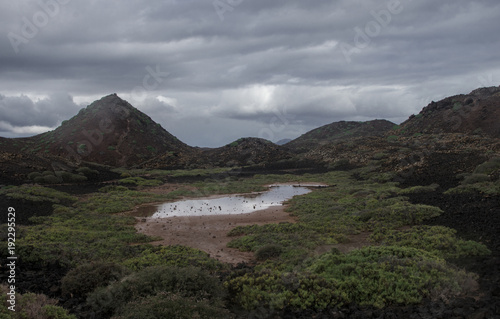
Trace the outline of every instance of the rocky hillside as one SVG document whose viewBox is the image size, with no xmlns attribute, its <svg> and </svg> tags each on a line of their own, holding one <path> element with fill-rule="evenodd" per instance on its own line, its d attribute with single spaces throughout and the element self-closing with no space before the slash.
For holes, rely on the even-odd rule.
<svg viewBox="0 0 500 319">
<path fill-rule="evenodd" d="M 310 131 L 284 145 L 293 152 L 302 153 L 307 152 L 312 149 L 324 145 L 329 144 L 351 138 L 375 136 L 382 136 L 397 125 L 387 120 L 374 120 L 365 122 L 343 121 L 331 123 Z"/>
<path fill-rule="evenodd" d="M 23 139 L 25 144 L 31 144 L 30 150 L 37 154 L 58 156 L 74 162 L 86 161 L 115 166 L 129 166 L 143 162 L 160 154 L 167 153 L 173 154 L 188 151 L 192 148 L 183 143 L 156 123 L 149 117 L 115 94 L 112 94 L 94 102 L 86 108 L 81 110 L 76 116 L 64 122 L 55 130 L 31 138 Z"/>
<path fill-rule="evenodd" d="M 402 123 L 398 133 L 401 135 L 411 136 L 417 134 L 461 133 L 472 134 L 500 138 L 500 87 L 490 87 L 477 89 L 466 95 L 462 94 L 449 97 L 437 102 L 431 102 L 428 106 L 424 107 L 418 115 L 411 116 L 408 120 Z"/>
<path fill-rule="evenodd" d="M 174 155 L 166 154 L 161 155 L 143 164 L 143 166 L 149 168 L 187 168 L 221 167 L 244 166 L 258 164 L 265 164 L 291 158 L 291 154 L 282 147 L 264 139 L 258 138 L 241 138 L 233 142 L 222 147 L 216 148 L 206 148 L 202 149 L 198 148 L 188 153 L 185 152 Z"/>
<path fill-rule="evenodd" d="M 290 158 L 291 156 L 287 151 L 280 146 L 273 143 L 267 140 L 259 138 L 242 138 L 225 146 L 205 151 L 203 155 L 207 157 L 209 161 L 217 166 L 237 165 L 239 166 L 267 163 Z"/>
</svg>

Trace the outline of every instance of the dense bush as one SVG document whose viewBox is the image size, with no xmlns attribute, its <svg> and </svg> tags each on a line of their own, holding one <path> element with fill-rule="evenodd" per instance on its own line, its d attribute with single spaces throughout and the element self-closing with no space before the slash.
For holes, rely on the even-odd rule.
<svg viewBox="0 0 500 319">
<path fill-rule="evenodd" d="M 465 176 L 464 180 L 460 183 L 463 185 L 473 184 L 478 183 L 491 181 L 488 175 L 484 174 L 480 174 L 474 173 L 476 174 L 472 174 Z"/>
<path fill-rule="evenodd" d="M 223 269 L 225 266 L 217 260 L 212 258 L 206 253 L 196 249 L 184 246 L 177 245 L 175 246 L 160 246 L 152 247 L 143 251 L 139 256 L 129 259 L 123 262 L 125 266 L 135 271 L 143 269 L 147 267 L 165 265 L 183 267 L 193 266 L 202 268 L 209 271 L 214 271 Z"/>
<path fill-rule="evenodd" d="M 77 173 L 82 174 L 85 176 L 90 179 L 94 179 L 98 177 L 99 173 L 99 171 L 85 167 L 81 167 L 76 170 Z"/>
<path fill-rule="evenodd" d="M 62 171 L 58 171 L 57 173 L 56 171 L 56 176 L 60 177 L 64 182 L 69 183 L 75 183 L 87 181 L 87 177 L 83 175 L 70 173 L 68 172 Z"/>
<path fill-rule="evenodd" d="M 473 276 L 458 270 L 449 265 L 443 260 L 422 250 L 405 247 L 389 247 L 367 247 L 352 252 L 346 255 L 332 254 L 325 254 L 313 263 L 310 269 L 314 272 L 328 279 L 336 281 L 340 290 L 347 296 L 349 301 L 364 305 L 370 305 L 378 307 L 382 307 L 388 304 L 398 304 L 417 303 L 421 301 L 423 297 L 446 296 L 454 295 L 468 288 L 464 283 L 473 280 Z"/>
<path fill-rule="evenodd" d="M 117 264 L 106 262 L 93 262 L 78 266 L 78 267 L 68 272 L 62 280 L 62 286 L 61 286 L 63 294 L 78 297 L 86 297 L 87 294 L 99 287 L 103 287 L 114 281 L 115 281 L 120 279 L 131 272 L 126 268 Z"/>
<path fill-rule="evenodd" d="M 283 247 L 279 245 L 273 244 L 269 244 L 261 247 L 256 251 L 255 256 L 258 260 L 265 260 L 271 258 L 278 257 L 283 251 Z"/>
<path fill-rule="evenodd" d="M 0 194 L 6 195 L 8 197 L 16 199 L 22 199 L 31 201 L 35 202 L 39 202 L 46 201 L 59 204 L 70 204 L 76 202 L 77 198 L 68 194 L 63 192 L 57 191 L 51 188 L 40 186 L 13 186 L 13 187 L 2 189 L 0 190 Z"/>
<path fill-rule="evenodd" d="M 8 291 L 7 286 L 2 285 L 0 288 L 0 296 L 1 300 L 0 315 L 0 319 L 76 319 L 75 315 L 71 315 L 63 308 L 56 305 L 58 300 L 51 299 L 44 295 L 31 293 L 21 294 L 16 294 L 16 311 L 12 311 L 7 308 L 11 305 L 5 301 L 8 301 L 7 294 Z"/>
<path fill-rule="evenodd" d="M 36 177 L 34 178 L 34 182 L 42 184 L 54 184 L 61 183 L 62 180 L 57 177 L 53 175 L 43 175 L 45 176 Z"/>
<path fill-rule="evenodd" d="M 137 205 L 150 202 L 165 200 L 171 198 L 171 194 L 161 195 L 144 192 L 125 190 L 122 188 L 118 188 L 115 190 L 108 189 L 108 192 L 104 193 L 101 192 L 93 194 L 93 196 L 88 198 L 84 201 L 78 202 L 78 208 L 89 212 L 106 213 L 114 213 L 126 211 L 133 209 Z"/>
<path fill-rule="evenodd" d="M 127 303 L 123 308 L 119 309 L 113 319 L 147 319 L 166 318 L 189 319 L 196 318 L 200 319 L 227 318 L 233 318 L 230 312 L 219 304 L 214 304 L 207 300 L 196 300 L 193 298 L 182 297 L 176 294 L 161 292 L 153 296 L 144 297 Z"/>
<path fill-rule="evenodd" d="M 28 173 L 28 178 L 31 180 L 35 180 L 35 178 L 43 176 L 41 173 L 37 172 L 33 172 L 29 174 Z"/>
<path fill-rule="evenodd" d="M 137 232 L 134 228 L 135 221 L 134 217 L 114 216 L 83 212 L 73 208 L 56 205 L 53 214 L 49 216 L 39 217 L 30 219 L 34 223 L 24 235 L 16 239 L 16 249 L 19 256 L 26 262 L 45 264 L 56 260 L 62 265 L 69 267 L 74 267 L 82 263 L 95 260 L 120 261 L 136 255 L 143 249 L 130 243 L 142 243 L 151 241 L 151 238 Z"/>
<path fill-rule="evenodd" d="M 184 298 L 192 298 L 193 301 L 202 301 L 207 300 L 214 305 L 222 305 L 222 300 L 225 296 L 225 289 L 217 278 L 213 277 L 208 273 L 197 268 L 191 267 L 182 268 L 166 266 L 158 266 L 146 268 L 125 278 L 119 282 L 114 283 L 105 288 L 101 288 L 90 294 L 87 300 L 88 304 L 99 314 L 103 316 L 108 316 L 114 314 L 118 309 L 122 309 L 126 304 L 137 299 L 156 295 L 161 292 L 172 293 Z"/>
<path fill-rule="evenodd" d="M 490 174 L 494 172 L 495 171 L 500 170 L 500 157 L 495 157 L 484 163 L 476 167 L 474 171 L 475 174 Z"/>
<path fill-rule="evenodd" d="M 228 280 L 225 284 L 228 288 L 233 302 L 248 310 L 259 308 L 276 309 L 290 308 L 301 309 L 322 309 L 353 303 L 364 306 L 384 307 L 388 305 L 418 303 L 424 298 L 449 298 L 473 288 L 475 277 L 449 265 L 443 260 L 430 253 L 418 249 L 403 247 L 367 247 L 344 255 L 336 252 L 327 253 L 312 261 L 309 267 L 299 272 L 284 272 L 268 269 L 242 275 Z"/>
<path fill-rule="evenodd" d="M 432 206 L 420 204 L 416 204 L 402 203 L 397 203 L 392 205 L 371 210 L 362 215 L 361 219 L 367 223 L 367 229 L 372 230 L 380 227 L 384 228 L 391 227 L 393 228 L 408 225 L 415 225 L 427 219 L 438 216 L 443 212 L 440 208 Z"/>
<path fill-rule="evenodd" d="M 431 192 L 436 191 L 436 189 L 440 186 L 437 184 L 430 184 L 432 185 L 424 186 L 415 186 L 403 189 L 398 193 L 401 195 L 413 194 L 418 193 Z"/>
<path fill-rule="evenodd" d="M 454 258 L 478 255 L 486 255 L 491 253 L 484 245 L 473 241 L 462 240 L 457 238 L 455 230 L 442 226 L 416 226 L 406 230 L 382 230 L 376 231 L 370 236 L 371 240 L 387 245 L 410 247 L 421 249 L 434 254 L 443 258 Z"/>
</svg>

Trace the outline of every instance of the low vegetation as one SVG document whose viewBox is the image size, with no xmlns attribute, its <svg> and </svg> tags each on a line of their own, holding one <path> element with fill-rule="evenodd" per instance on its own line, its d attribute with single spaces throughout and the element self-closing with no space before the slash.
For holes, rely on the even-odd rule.
<svg viewBox="0 0 500 319">
<path fill-rule="evenodd" d="M 214 259 L 209 257 L 209 255 L 199 250 L 183 246 L 156 246 L 154 247 L 150 247 L 141 252 L 138 256 L 123 261 L 123 265 L 132 270 L 132 271 L 136 271 L 153 266 L 167 266 L 190 267 L 198 267 L 211 272 L 219 271 L 227 268 L 228 266 Z"/>
<path fill-rule="evenodd" d="M 120 281 L 95 291 L 88 298 L 88 303 L 98 315 L 105 317 L 115 315 L 119 318 L 143 318 L 144 314 L 139 313 L 146 310 L 165 316 L 185 311 L 184 316 L 191 319 L 199 310 L 204 319 L 210 315 L 215 314 L 222 316 L 229 314 L 224 308 L 223 300 L 226 294 L 225 290 L 220 281 L 205 271 L 191 267 L 183 268 L 167 266 L 156 266 L 147 268 L 130 275 Z M 162 299 L 166 297 L 164 301 L 159 303 L 173 308 L 164 309 L 153 302 Z M 131 317 L 131 309 L 139 317 Z"/>
<path fill-rule="evenodd" d="M 15 299 L 16 303 L 15 307 L 15 311 L 9 310 L 10 303 L 7 302 L 7 293 L 10 293 L 7 285 L 0 285 L 0 295 L 2 306 L 0 309 L 0 318 L 5 319 L 25 319 L 29 318 L 44 319 L 76 319 L 77 317 L 71 314 L 65 309 L 57 305 L 58 304 L 57 300 L 49 298 L 46 295 L 30 293 L 22 294 L 15 293 Z"/>
<path fill-rule="evenodd" d="M 472 173 L 466 173 L 456 176 L 461 179 L 460 185 L 454 188 L 447 190 L 444 194 L 456 194 L 476 192 L 483 193 L 489 195 L 500 195 L 500 157 L 494 157 L 489 160 L 477 166 Z"/>
<path fill-rule="evenodd" d="M 324 309 L 353 303 L 364 306 L 381 307 L 422 302 L 423 298 L 449 298 L 465 292 L 474 285 L 475 276 L 457 268 L 447 260 L 464 257 L 486 255 L 491 253 L 483 244 L 458 238 L 453 229 L 439 226 L 423 226 L 422 222 L 443 213 L 438 207 L 411 203 L 407 196 L 439 189 L 437 184 L 401 189 L 389 174 L 379 172 L 375 161 L 372 166 L 346 171 L 337 170 L 322 174 L 288 175 L 256 175 L 251 178 L 238 178 L 227 169 L 179 171 L 143 170 L 115 170 L 122 175 L 118 185 L 104 186 L 96 192 L 77 197 L 46 187 L 36 185 L 1 188 L 0 195 L 35 202 L 51 202 L 55 210 L 51 216 L 32 217 L 29 225 L 18 225 L 17 253 L 26 263 L 47 264 L 55 261 L 69 269 L 61 284 L 63 294 L 84 300 L 99 318 L 147 318 L 151 317 L 206 318 L 231 318 L 236 311 L 263 311 L 268 315 L 286 309 Z M 151 246 L 153 238 L 137 233 L 134 227 L 136 220 L 118 213 L 129 211 L 141 204 L 175 199 L 182 196 L 196 197 L 227 193 L 240 193 L 264 190 L 264 185 L 281 182 L 316 182 L 331 185 L 289 200 L 288 212 L 296 218 L 296 222 L 236 227 L 227 235 L 234 237 L 228 247 L 256 253 L 257 266 L 243 270 L 233 269 L 198 250 L 182 246 Z M 190 176 L 205 177 L 203 181 L 192 182 L 172 192 L 162 195 L 147 191 L 149 187 L 157 186 L 174 176 Z M 369 232 L 370 246 L 342 254 L 336 247 L 349 242 L 353 235 Z M 37 308 L 40 313 L 51 311 L 59 314 L 40 318 L 74 318 L 52 303 L 44 300 L 44 305 Z M 497 169 L 489 164 L 480 166 L 474 174 L 494 175 Z M 90 178 L 97 174 L 88 168 L 78 172 Z M 55 176 L 48 172 L 35 174 L 29 178 Z M 19 315 L 6 314 L 5 318 L 24 318 Z M 476 181 L 468 186 L 486 182 Z M 486 183 L 498 183 L 492 179 Z"/>
</svg>

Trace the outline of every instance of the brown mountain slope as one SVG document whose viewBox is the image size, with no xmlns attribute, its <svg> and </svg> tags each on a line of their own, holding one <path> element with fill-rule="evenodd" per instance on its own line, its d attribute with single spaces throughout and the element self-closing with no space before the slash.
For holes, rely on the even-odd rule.
<svg viewBox="0 0 500 319">
<path fill-rule="evenodd" d="M 290 158 L 291 154 L 282 147 L 264 139 L 256 138 L 241 138 L 233 142 L 222 147 L 216 148 L 196 149 L 188 153 L 185 152 L 173 155 L 169 154 L 163 154 L 143 164 L 142 167 L 153 168 L 184 168 L 188 167 L 193 168 L 221 167 L 244 166 L 258 164 L 265 164 L 281 160 Z"/>
<path fill-rule="evenodd" d="M 203 154 L 210 162 L 217 166 L 241 166 L 274 162 L 292 157 L 284 148 L 267 140 L 259 138 L 240 138 L 240 139 L 222 147 L 204 151 Z"/>
<path fill-rule="evenodd" d="M 62 123 L 56 130 L 26 139 L 26 142 L 35 142 L 34 152 L 41 155 L 46 154 L 63 157 L 73 162 L 86 161 L 115 166 L 129 166 L 143 162 L 160 154 L 169 152 L 174 153 L 182 151 L 188 151 L 192 148 L 177 139 L 149 117 L 113 93 L 94 102 L 71 119 Z"/>
<path fill-rule="evenodd" d="M 477 89 L 468 94 L 464 94 L 448 97 L 438 102 L 431 102 L 428 106 L 424 107 L 418 115 L 412 116 L 406 121 L 402 123 L 398 133 L 407 136 L 419 134 L 460 133 L 474 134 L 492 137 L 500 137 L 500 87 L 490 87 Z"/>
<path fill-rule="evenodd" d="M 314 148 L 327 144 L 344 140 L 348 138 L 375 136 L 382 136 L 387 132 L 397 125 L 387 120 L 374 120 L 365 122 L 343 121 L 331 123 L 310 131 L 284 145 L 289 149 L 295 152 L 302 153 L 306 152 Z"/>
</svg>

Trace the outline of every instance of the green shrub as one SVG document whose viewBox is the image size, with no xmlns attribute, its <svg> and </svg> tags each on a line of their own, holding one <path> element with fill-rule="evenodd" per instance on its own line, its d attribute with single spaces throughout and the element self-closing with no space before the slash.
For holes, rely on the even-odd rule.
<svg viewBox="0 0 500 319">
<path fill-rule="evenodd" d="M 487 174 L 487 175 L 492 173 L 495 171 L 500 169 L 500 157 L 495 157 L 484 163 L 476 167 L 474 171 L 475 174 Z"/>
<path fill-rule="evenodd" d="M 57 177 L 53 175 L 46 175 L 44 176 L 36 177 L 34 180 L 34 182 L 44 184 L 55 184 L 60 183 L 63 181 Z"/>
<path fill-rule="evenodd" d="M 328 280 L 336 280 L 340 293 L 346 295 L 348 300 L 363 306 L 374 306 L 379 308 L 392 304 L 400 304 L 419 303 L 425 297 L 435 297 L 439 296 L 445 298 L 453 296 L 470 288 L 468 284 L 475 279 L 474 275 L 468 274 L 449 265 L 443 260 L 430 253 L 415 248 L 387 246 L 388 247 L 366 247 L 352 252 L 346 255 L 333 254 L 327 253 L 320 257 L 311 265 L 310 269 Z"/>
<path fill-rule="evenodd" d="M 77 201 L 77 198 L 68 194 L 63 192 L 57 191 L 51 188 L 40 186 L 26 186 L 15 186 L 3 189 L 0 190 L 0 194 L 6 195 L 8 197 L 16 199 L 22 199 L 31 201 L 35 202 L 39 202 L 48 201 L 57 204 L 71 204 Z"/>
<path fill-rule="evenodd" d="M 99 171 L 92 169 L 91 169 L 87 167 L 81 167 L 76 170 L 77 172 L 77 173 L 85 175 L 88 178 L 94 178 L 98 176 L 99 175 Z"/>
<path fill-rule="evenodd" d="M 371 240 L 381 243 L 385 245 L 410 247 L 424 250 L 443 258 L 456 258 L 468 256 L 487 255 L 492 253 L 482 244 L 472 241 L 461 240 L 456 237 L 456 230 L 442 226 L 416 226 L 406 230 L 376 230 L 370 237 Z"/>
<path fill-rule="evenodd" d="M 383 228 L 390 227 L 394 228 L 409 225 L 415 225 L 420 223 L 425 220 L 438 216 L 443 212 L 440 208 L 432 206 L 420 204 L 411 204 L 403 202 L 404 203 L 398 203 L 366 211 L 360 216 L 360 220 L 366 222 L 367 229 L 372 230 L 381 227 Z"/>
<path fill-rule="evenodd" d="M 65 171 L 59 171 L 55 173 L 57 174 L 56 175 L 62 179 L 62 181 L 66 182 L 67 183 L 76 183 L 83 182 L 87 181 L 87 177 L 83 175 L 70 173 Z"/>
<path fill-rule="evenodd" d="M 41 313 L 45 315 L 47 319 L 76 319 L 76 316 L 69 314 L 67 310 L 61 307 L 52 305 L 47 305 L 42 307 L 41 312 Z"/>
<path fill-rule="evenodd" d="M 373 155 L 373 159 L 376 160 L 380 160 L 386 158 L 387 158 L 387 154 L 383 152 L 379 152 L 381 153 L 377 153 Z"/>
<path fill-rule="evenodd" d="M 462 185 L 466 185 L 478 183 L 486 182 L 490 181 L 490 177 L 488 175 L 484 174 L 479 174 L 475 173 L 465 177 L 464 179 L 461 183 Z"/>
<path fill-rule="evenodd" d="M 208 254 L 196 249 L 184 246 L 177 245 L 175 246 L 160 246 L 152 247 L 143 251 L 139 256 L 129 259 L 123 262 L 125 266 L 135 271 L 154 266 L 167 265 L 171 266 L 184 267 L 193 266 L 202 268 L 210 271 L 214 271 L 223 269 L 224 265 L 215 259 L 210 258 Z"/>
<path fill-rule="evenodd" d="M 213 277 L 208 273 L 197 268 L 191 267 L 182 268 L 166 266 L 158 266 L 146 268 L 106 287 L 98 289 L 88 296 L 87 302 L 95 312 L 104 316 L 114 314 L 117 310 L 121 309 L 128 303 L 142 297 L 154 296 L 161 292 L 172 293 L 184 298 L 191 298 L 195 301 L 209 300 L 214 305 L 223 303 L 221 299 L 225 297 L 225 289 L 217 278 Z"/>
<path fill-rule="evenodd" d="M 45 171 L 41 174 L 44 176 L 54 176 L 54 172 L 52 171 Z"/>
<path fill-rule="evenodd" d="M 348 159 L 340 159 L 328 165 L 328 170 L 338 170 L 343 169 L 349 166 L 350 163 Z"/>
<path fill-rule="evenodd" d="M 234 317 L 228 310 L 223 308 L 220 304 L 214 304 L 207 300 L 197 300 L 193 298 L 182 297 L 176 294 L 164 292 L 161 292 L 153 296 L 144 297 L 127 303 L 123 308 L 119 309 L 113 319 L 141 319 L 164 318 L 193 319 L 192 318 L 206 319 L 221 318 L 221 319 Z"/>
<path fill-rule="evenodd" d="M 108 146 L 107 148 L 109 151 L 113 151 L 116 150 L 116 147 L 112 146 Z"/>
<path fill-rule="evenodd" d="M 11 305 L 6 303 L 8 290 L 6 285 L 0 285 L 0 295 L 2 307 L 0 307 L 0 318 L 5 319 L 76 319 L 75 315 L 71 315 L 63 307 L 56 306 L 57 300 L 49 298 L 45 295 L 32 293 L 20 294 L 16 293 L 16 304 L 15 313 L 6 307 Z"/>
<path fill-rule="evenodd" d="M 61 286 L 63 295 L 70 295 L 81 298 L 86 296 L 97 288 L 104 287 L 113 282 L 119 280 L 130 273 L 128 269 L 118 264 L 107 262 L 93 262 L 91 263 L 83 264 L 69 271 L 61 281 Z"/>
<path fill-rule="evenodd" d="M 28 173 L 28 178 L 31 180 L 35 180 L 35 178 L 40 177 L 42 177 L 42 174 L 38 172 L 33 172 L 29 174 Z"/>
<path fill-rule="evenodd" d="M 255 254 L 257 260 L 265 260 L 270 258 L 279 257 L 280 255 L 283 251 L 283 247 L 279 245 L 273 244 L 269 244 L 264 246 L 263 246 L 258 249 Z"/>
<path fill-rule="evenodd" d="M 133 176 L 128 172 L 124 172 L 122 173 L 121 174 L 121 178 L 128 178 Z"/>
<path fill-rule="evenodd" d="M 424 186 L 416 186 L 403 189 L 398 193 L 401 195 L 413 194 L 418 193 L 431 192 L 436 191 L 436 189 L 440 186 L 437 184 L 430 184 L 432 185 Z"/>
</svg>

